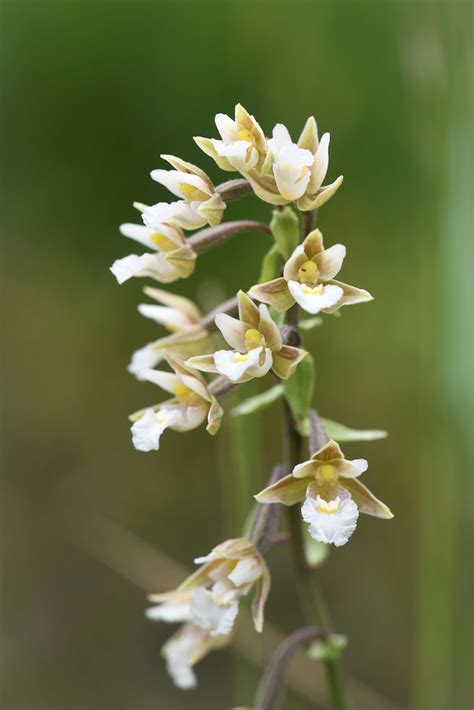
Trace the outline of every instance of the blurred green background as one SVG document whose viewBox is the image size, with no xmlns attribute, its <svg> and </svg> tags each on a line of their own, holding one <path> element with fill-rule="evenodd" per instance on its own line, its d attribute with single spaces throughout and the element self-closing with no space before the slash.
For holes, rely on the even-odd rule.
<svg viewBox="0 0 474 710">
<path fill-rule="evenodd" d="M 379 427 L 391 432 L 388 440 L 347 446 L 349 456 L 368 456 L 370 468 L 365 481 L 392 508 L 397 518 L 388 524 L 364 516 L 349 545 L 333 552 L 320 577 L 338 629 L 351 637 L 344 661 L 346 672 L 380 695 L 360 710 L 377 710 L 386 698 L 394 707 L 421 710 L 468 710 L 473 707 L 470 666 L 472 659 L 472 457 L 473 386 L 472 293 L 472 4 L 463 2 L 143 1 L 68 2 L 1 0 L 2 196 L 4 391 L 2 505 L 2 710 L 213 710 L 251 703 L 259 668 L 230 650 L 211 655 L 198 666 L 200 689 L 184 694 L 171 686 L 158 651 L 174 627 L 144 620 L 145 591 L 165 590 L 178 580 L 163 555 L 186 566 L 226 536 L 239 535 L 230 424 L 213 440 L 202 429 L 181 436 L 168 431 L 159 454 L 142 454 L 131 447 L 127 414 L 157 399 L 154 386 L 136 381 L 125 372 L 131 351 L 160 335 L 159 327 L 137 315 L 143 280 L 118 286 L 108 269 L 114 259 L 138 250 L 117 232 L 118 223 L 133 220 L 132 199 L 153 203 L 171 197 L 147 175 L 161 164 L 159 153 L 172 153 L 199 164 L 217 181 L 228 178 L 193 144 L 192 135 L 215 136 L 214 113 L 231 113 L 237 100 L 258 118 L 266 133 L 280 120 L 297 136 L 308 114 L 315 114 L 321 132 L 331 131 L 330 179 L 344 173 L 344 187 L 320 212 L 319 223 L 329 244 L 342 240 L 349 249 L 341 278 L 372 291 L 376 301 L 329 318 L 306 338 L 317 364 L 316 404 L 323 415 L 359 428 Z M 170 287 L 211 305 L 254 283 L 268 239 L 254 232 L 200 258 L 193 277 Z M 286 550 L 272 553 L 273 589 L 267 617 L 282 633 L 301 625 Z M 278 415 L 275 410 L 245 423 L 253 441 L 263 440 L 263 453 L 242 458 L 257 490 L 279 455 Z M 227 218 L 270 218 L 271 208 L 251 197 L 228 207 Z M 291 692 L 285 710 L 322 707 Z"/>
</svg>

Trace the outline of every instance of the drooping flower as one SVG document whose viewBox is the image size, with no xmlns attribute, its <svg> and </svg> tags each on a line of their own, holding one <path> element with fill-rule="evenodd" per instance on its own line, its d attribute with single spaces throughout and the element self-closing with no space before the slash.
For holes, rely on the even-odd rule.
<svg viewBox="0 0 474 710">
<path fill-rule="evenodd" d="M 319 142 L 315 117 L 309 117 L 297 143 L 293 142 L 287 128 L 282 124 L 276 124 L 273 130 L 272 138 L 267 141 L 268 152 L 260 174 L 251 172 L 246 176 L 257 196 L 269 203 L 279 205 L 295 201 L 299 209 L 304 211 L 318 208 L 331 198 L 343 182 L 342 175 L 326 187 L 322 184 L 326 176 L 329 160 L 328 154 L 330 137 L 329 133 L 325 133 Z"/>
<path fill-rule="evenodd" d="M 285 505 L 292 505 L 305 500 L 302 510 L 303 519 L 310 523 L 309 532 L 316 540 L 338 546 L 345 544 L 355 529 L 359 513 L 364 513 L 380 518 L 391 519 L 393 515 L 387 506 L 375 497 L 357 478 L 367 470 L 368 465 L 366 459 L 347 460 L 337 443 L 331 440 L 314 454 L 309 460 L 297 465 L 291 474 L 284 477 L 255 496 L 260 503 L 281 503 Z"/>
<path fill-rule="evenodd" d="M 215 397 L 211 394 L 203 377 L 197 372 L 191 369 L 177 356 L 166 351 L 164 358 L 173 369 L 174 373 L 157 370 L 145 370 L 141 372 L 142 379 L 156 384 L 166 391 L 172 393 L 174 397 L 161 403 L 137 412 L 131 415 L 130 419 L 134 422 L 131 428 L 133 444 L 137 450 L 144 451 L 158 450 L 161 435 L 165 429 L 170 428 L 179 431 L 187 431 L 199 427 L 207 417 L 207 431 L 211 434 L 215 434 L 219 429 L 223 411 Z"/>
<path fill-rule="evenodd" d="M 302 244 L 297 247 L 285 265 L 282 277 L 251 287 L 249 295 L 272 306 L 278 311 L 288 310 L 296 301 L 307 313 L 316 314 L 320 312 L 333 313 L 343 306 L 372 300 L 372 296 L 366 291 L 333 279 L 340 271 L 346 252 L 345 246 L 337 244 L 327 249 L 323 247 L 323 238 L 320 230 L 316 229 L 307 236 Z"/>
<path fill-rule="evenodd" d="M 208 155 L 213 158 L 221 169 L 227 171 L 237 171 L 245 174 L 252 169 L 258 173 L 268 152 L 264 133 L 254 117 L 249 114 L 239 103 L 235 108 L 235 119 L 231 119 L 228 115 L 220 113 L 216 115 L 215 122 L 221 138 L 220 140 L 200 137 L 195 137 L 196 144 Z"/>
<path fill-rule="evenodd" d="M 285 379 L 289 377 L 306 353 L 300 348 L 284 345 L 278 327 L 272 319 L 266 306 L 262 304 L 258 307 L 243 291 L 237 293 L 239 312 L 239 319 L 224 313 L 219 313 L 214 321 L 225 339 L 234 350 L 220 350 L 212 354 L 196 356 L 187 360 L 188 366 L 207 372 L 224 374 L 233 382 L 245 382 L 256 377 L 263 377 L 271 368 L 278 377 Z"/>
<path fill-rule="evenodd" d="M 141 380 L 143 371 L 152 369 L 164 359 L 164 353 L 168 351 L 185 358 L 205 351 L 209 341 L 209 335 L 207 329 L 202 325 L 201 314 L 196 305 L 190 299 L 156 288 L 144 287 L 145 294 L 164 305 L 144 304 L 139 304 L 138 309 L 141 314 L 164 326 L 171 334 L 156 340 L 135 351 L 127 368 L 129 372 Z"/>
<path fill-rule="evenodd" d="M 201 659 L 211 650 L 223 646 L 229 642 L 231 635 L 214 635 L 194 621 L 193 607 L 195 603 L 194 599 L 202 592 L 204 588 L 197 588 L 188 592 L 157 595 L 153 598 L 160 603 L 147 609 L 145 613 L 150 620 L 173 623 L 182 622 L 183 624 L 164 645 L 161 652 L 166 662 L 168 672 L 176 686 L 182 689 L 196 688 L 197 682 L 193 667 Z"/>
<path fill-rule="evenodd" d="M 120 232 L 125 236 L 132 239 L 157 252 L 138 255 L 133 254 L 117 260 L 113 264 L 110 269 L 120 285 L 132 277 L 150 277 L 162 283 L 169 283 L 181 278 L 188 278 L 194 270 L 196 255 L 190 244 L 187 243 L 182 230 L 166 221 L 166 211 L 164 207 L 158 220 L 158 216 L 152 226 L 127 223 L 120 225 Z M 139 205 L 139 209 L 145 209 L 145 205 Z M 167 207 L 171 207 L 163 203 Z"/>
<path fill-rule="evenodd" d="M 155 169 L 151 173 L 152 179 L 163 185 L 183 201 L 179 203 L 173 203 L 173 209 L 168 211 L 168 218 L 171 224 L 175 224 L 186 229 L 194 229 L 207 224 L 214 226 L 221 222 L 226 205 L 205 172 L 196 166 L 179 158 L 169 155 L 161 155 L 162 158 L 171 164 L 174 170 Z M 154 206 L 144 210 L 144 217 L 145 223 L 152 222 L 155 211 Z M 159 203 L 158 207 L 164 203 Z"/>
</svg>

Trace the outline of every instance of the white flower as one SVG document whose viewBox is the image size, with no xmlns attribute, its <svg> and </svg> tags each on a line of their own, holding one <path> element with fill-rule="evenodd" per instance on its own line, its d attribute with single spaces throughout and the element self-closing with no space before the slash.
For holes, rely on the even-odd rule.
<svg viewBox="0 0 474 710">
<path fill-rule="evenodd" d="M 186 593 L 179 597 L 152 606 L 145 610 L 145 615 L 149 620 L 158 621 L 163 621 L 171 623 L 191 621 L 192 617 L 190 599 L 190 595 Z"/>
<path fill-rule="evenodd" d="M 266 142 L 274 157 L 273 172 L 279 192 L 283 198 L 289 201 L 297 200 L 304 195 L 308 186 L 311 176 L 310 168 L 315 160 L 311 151 L 299 147 L 293 142 L 287 129 L 283 124 L 277 124 L 273 130 L 273 138 Z"/>
<path fill-rule="evenodd" d="M 340 302 L 344 294 L 343 289 L 337 285 L 329 284 L 321 284 L 314 287 L 291 280 L 288 283 L 288 288 L 295 301 L 307 312 L 311 314 L 317 314 L 322 310 L 334 306 Z"/>
<path fill-rule="evenodd" d="M 154 321 L 158 324 L 163 325 L 167 330 L 174 331 L 182 330 L 192 326 L 196 323 L 184 313 L 174 308 L 150 304 L 138 304 L 138 310 L 141 315 Z"/>
<path fill-rule="evenodd" d="M 320 542 L 333 544 L 337 547 L 344 545 L 355 530 L 359 513 L 357 506 L 350 496 L 346 494 L 342 498 L 338 495 L 335 499 L 328 500 L 324 499 L 318 494 L 316 499 L 308 497 L 305 501 L 301 510 L 303 519 L 310 524 L 309 531 L 312 537 Z"/>
<path fill-rule="evenodd" d="M 233 382 L 240 382 L 252 378 L 265 376 L 272 366 L 273 360 L 272 351 L 268 348 L 256 347 L 243 354 L 236 351 L 220 350 L 214 353 L 214 362 L 218 372 L 226 376 Z"/>
<path fill-rule="evenodd" d="M 146 452 L 159 449 L 159 443 L 161 435 L 166 428 L 181 424 L 183 420 L 183 416 L 181 411 L 177 409 L 159 409 L 156 413 L 152 408 L 148 408 L 140 419 L 133 424 L 131 428 L 133 445 L 137 450 Z"/>
</svg>

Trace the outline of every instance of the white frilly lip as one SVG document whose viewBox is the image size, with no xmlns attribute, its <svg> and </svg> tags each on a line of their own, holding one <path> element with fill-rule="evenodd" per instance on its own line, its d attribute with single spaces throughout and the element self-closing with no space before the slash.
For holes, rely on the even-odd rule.
<svg viewBox="0 0 474 710">
<path fill-rule="evenodd" d="M 238 601 L 233 601 L 229 604 L 223 605 L 217 605 L 213 598 L 212 592 L 202 587 L 197 587 L 193 592 L 191 599 L 191 610 L 193 621 L 202 628 L 208 630 L 211 636 L 217 636 L 229 634 L 233 627 L 239 608 Z"/>
<path fill-rule="evenodd" d="M 259 347 L 251 349 L 247 354 L 242 354 L 236 351 L 223 350 L 217 351 L 214 355 L 214 363 L 216 368 L 219 373 L 226 376 L 233 382 L 239 382 L 242 377 L 249 379 L 253 377 L 262 377 L 269 371 L 272 365 L 273 361 L 272 351 L 268 348 Z M 260 364 L 262 353 L 264 353 L 263 363 Z"/>
<path fill-rule="evenodd" d="M 157 412 L 150 408 L 145 411 L 142 417 L 133 424 L 131 428 L 133 445 L 137 450 L 145 452 L 159 449 L 160 438 L 164 430 L 172 426 L 182 424 L 183 418 L 182 412 L 177 409 L 161 409 Z"/>
<path fill-rule="evenodd" d="M 340 496 L 328 501 L 317 495 L 316 499 L 308 497 L 303 504 L 301 511 L 303 519 L 310 524 L 309 531 L 312 537 L 317 541 L 329 544 L 333 544 L 337 547 L 346 544 L 356 527 L 359 514 L 357 506 L 349 495 Z"/>
<path fill-rule="evenodd" d="M 319 287 L 313 288 L 300 283 L 297 281 L 290 280 L 288 283 L 288 288 L 295 301 L 300 305 L 302 309 L 311 314 L 314 315 L 325 309 L 336 305 L 341 299 L 344 293 L 342 288 L 333 284 L 324 284 L 321 291 L 317 292 Z"/>
</svg>

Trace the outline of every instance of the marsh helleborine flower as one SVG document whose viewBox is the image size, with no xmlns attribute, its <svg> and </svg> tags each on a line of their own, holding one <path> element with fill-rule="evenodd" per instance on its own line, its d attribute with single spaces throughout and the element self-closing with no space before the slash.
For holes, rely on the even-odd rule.
<svg viewBox="0 0 474 710">
<path fill-rule="evenodd" d="M 271 369 L 280 378 L 287 379 L 307 352 L 300 348 L 284 345 L 278 327 L 272 319 L 266 306 L 262 304 L 258 307 L 243 291 L 237 293 L 239 313 L 238 319 L 224 313 L 219 313 L 214 321 L 225 339 L 234 350 L 220 350 L 212 354 L 196 356 L 187 360 L 187 365 L 202 371 L 223 374 L 233 382 L 245 382 L 256 377 L 262 377 Z"/>
<path fill-rule="evenodd" d="M 388 507 L 374 496 L 357 478 L 367 470 L 368 465 L 366 459 L 347 460 L 337 443 L 331 440 L 314 454 L 310 460 L 295 466 L 292 473 L 268 487 L 254 497 L 261 503 L 281 503 L 285 505 L 292 505 L 305 500 L 302 510 L 303 519 L 310 523 L 309 532 L 316 540 L 340 546 L 346 543 L 355 529 L 359 513 L 365 513 L 376 517 L 388 519 L 394 517 Z"/>
<path fill-rule="evenodd" d="M 166 391 L 172 393 L 174 397 L 161 403 L 137 412 L 131 415 L 130 419 L 134 422 L 131 428 L 133 445 L 140 451 L 158 450 L 161 435 L 165 429 L 170 428 L 179 431 L 186 431 L 198 428 L 207 417 L 208 424 L 206 428 L 210 434 L 215 434 L 219 430 L 223 411 L 216 398 L 211 394 L 203 377 L 197 372 L 187 367 L 183 361 L 170 353 L 164 353 L 165 359 L 173 369 L 174 373 L 157 370 L 142 370 L 142 379 L 156 384 Z"/>
<path fill-rule="evenodd" d="M 284 267 L 283 277 L 253 286 L 248 294 L 258 300 L 269 304 L 278 311 L 285 311 L 297 302 L 305 312 L 316 314 L 320 312 L 333 313 L 343 306 L 372 300 L 371 294 L 366 291 L 333 279 L 340 271 L 346 252 L 345 246 L 337 244 L 327 249 L 323 247 L 323 239 L 320 230 L 316 229 L 307 236 L 302 244 L 296 248 Z"/>
</svg>

